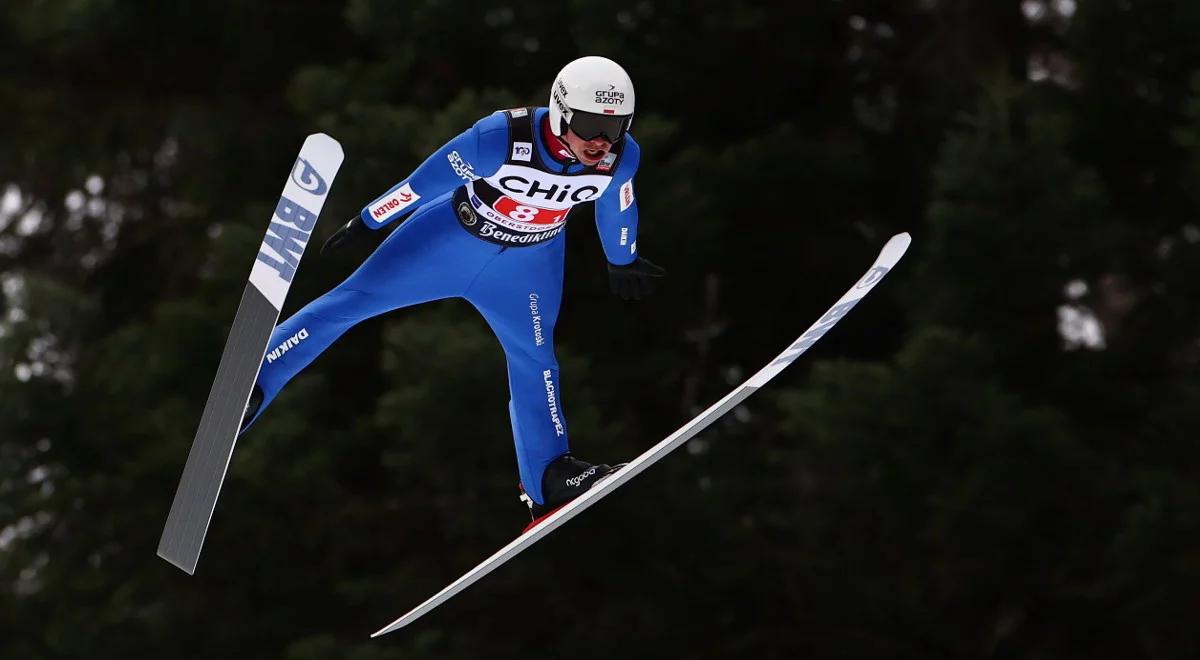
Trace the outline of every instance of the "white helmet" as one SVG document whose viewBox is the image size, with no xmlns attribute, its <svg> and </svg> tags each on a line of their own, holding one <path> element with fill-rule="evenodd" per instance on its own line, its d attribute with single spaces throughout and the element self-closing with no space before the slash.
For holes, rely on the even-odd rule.
<svg viewBox="0 0 1200 660">
<path fill-rule="evenodd" d="M 612 143 L 619 141 L 629 127 L 633 118 L 635 99 L 632 82 L 623 68 L 610 59 L 597 56 L 586 56 L 568 63 L 558 74 L 552 86 L 549 105 L 550 128 L 554 134 L 560 137 L 564 135 L 568 127 L 582 139 L 589 140 L 602 136 Z"/>
</svg>

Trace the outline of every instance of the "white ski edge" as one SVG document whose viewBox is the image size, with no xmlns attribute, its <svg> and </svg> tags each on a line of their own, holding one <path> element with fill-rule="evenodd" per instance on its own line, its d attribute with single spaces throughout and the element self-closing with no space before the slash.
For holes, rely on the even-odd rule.
<svg viewBox="0 0 1200 660">
<path fill-rule="evenodd" d="M 438 593 L 394 622 L 372 634 L 373 638 L 395 631 L 411 623 L 485 576 L 513 556 L 530 546 L 613 490 L 625 483 L 697 434 L 747 397 L 793 362 L 832 327 L 888 273 L 905 253 L 911 242 L 909 234 L 900 232 L 889 240 L 870 269 L 834 306 L 768 365 L 685 425 L 586 492 L 557 511 L 531 530 L 518 537 Z"/>
</svg>

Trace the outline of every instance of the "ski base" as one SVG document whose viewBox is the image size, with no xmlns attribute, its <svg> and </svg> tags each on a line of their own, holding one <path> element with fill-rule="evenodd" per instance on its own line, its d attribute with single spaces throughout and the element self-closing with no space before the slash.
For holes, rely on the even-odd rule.
<svg viewBox="0 0 1200 660">
<path fill-rule="evenodd" d="M 240 424 L 280 312 L 300 260 L 344 156 L 340 143 L 325 134 L 308 135 L 294 164 L 259 250 L 231 328 L 214 381 L 160 540 L 157 555 L 189 574 L 194 573 L 236 441 Z"/>
<path fill-rule="evenodd" d="M 375 638 L 407 626 L 482 578 L 592 505 L 692 438 L 738 405 L 783 370 L 814 344 L 875 286 L 901 258 L 909 247 L 911 239 L 907 232 L 892 236 L 870 269 L 837 303 L 780 354 L 757 373 L 681 428 L 575 499 L 531 525 L 524 533 L 416 608 L 371 635 Z"/>
</svg>

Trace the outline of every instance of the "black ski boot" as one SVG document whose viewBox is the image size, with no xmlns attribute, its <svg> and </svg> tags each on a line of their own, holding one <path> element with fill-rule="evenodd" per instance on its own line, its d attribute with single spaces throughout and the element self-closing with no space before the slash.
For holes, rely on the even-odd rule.
<svg viewBox="0 0 1200 660">
<path fill-rule="evenodd" d="M 546 467 L 542 481 L 543 504 L 538 504 L 525 491 L 523 485 L 519 485 L 521 492 L 520 499 L 527 504 L 533 521 L 524 529 L 527 531 L 549 515 L 588 490 L 607 476 L 624 466 L 625 462 L 614 466 L 603 464 L 591 464 L 575 458 L 568 453 L 554 460 Z"/>
</svg>

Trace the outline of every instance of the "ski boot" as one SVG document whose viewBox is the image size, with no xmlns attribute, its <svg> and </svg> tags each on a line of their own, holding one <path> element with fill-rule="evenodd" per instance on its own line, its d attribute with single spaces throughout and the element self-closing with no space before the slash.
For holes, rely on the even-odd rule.
<svg viewBox="0 0 1200 660">
<path fill-rule="evenodd" d="M 520 499 L 528 506 L 532 521 L 522 531 L 529 531 L 547 517 L 625 465 L 625 462 L 614 466 L 603 464 L 591 464 L 575 458 L 568 453 L 551 462 L 544 471 L 542 492 L 545 502 L 539 505 L 524 489 L 523 484 L 518 484 L 521 491 Z"/>
</svg>

